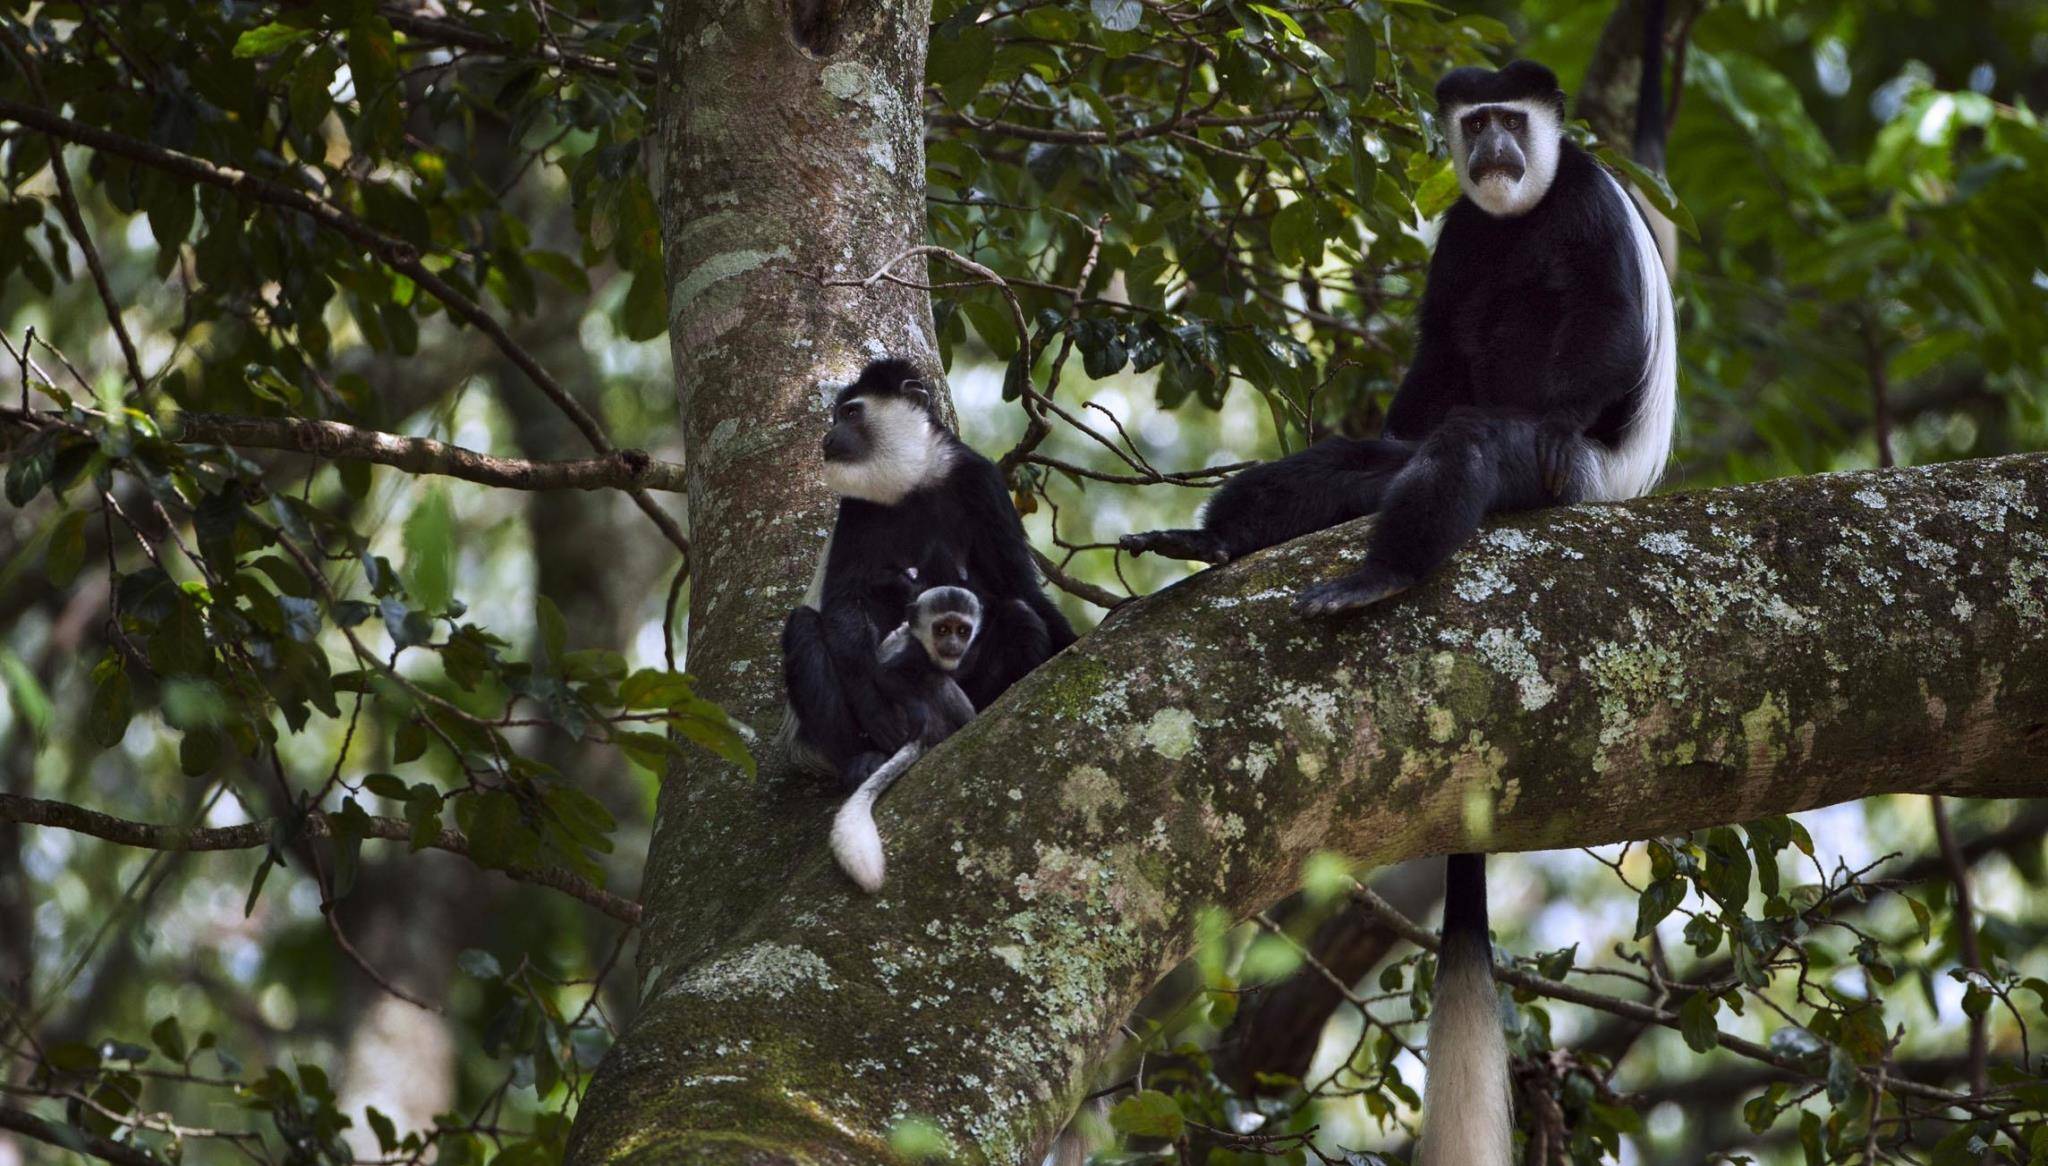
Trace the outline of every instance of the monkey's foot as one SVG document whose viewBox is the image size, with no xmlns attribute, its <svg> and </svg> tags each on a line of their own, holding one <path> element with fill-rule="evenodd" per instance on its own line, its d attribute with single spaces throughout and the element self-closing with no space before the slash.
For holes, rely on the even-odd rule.
<svg viewBox="0 0 2048 1166">
<path fill-rule="evenodd" d="M 1335 580 L 1308 587 L 1297 594 L 1294 604 L 1295 613 L 1304 616 L 1326 616 L 1359 609 L 1372 605 L 1410 588 L 1417 581 L 1383 567 L 1369 565 L 1359 570 Z"/>
<path fill-rule="evenodd" d="M 1121 549 L 1135 556 L 1150 552 L 1166 557 L 1220 564 L 1228 563 L 1231 558 L 1220 537 L 1206 530 L 1194 529 L 1174 529 L 1130 534 L 1120 537 L 1119 544 Z"/>
</svg>

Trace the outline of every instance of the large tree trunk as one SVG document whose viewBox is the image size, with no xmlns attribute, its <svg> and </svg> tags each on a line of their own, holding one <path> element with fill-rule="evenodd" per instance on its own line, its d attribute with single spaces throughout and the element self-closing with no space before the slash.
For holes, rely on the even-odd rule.
<svg viewBox="0 0 2048 1166">
<path fill-rule="evenodd" d="M 1324 848 L 1369 865 L 1445 850 L 1555 848 L 1641 837 L 1902 790 L 2010 797 L 2048 790 L 2048 457 L 2023 457 L 1909 470 L 1818 477 L 1528 516 L 1494 527 L 1415 596 L 1351 621 L 1305 624 L 1288 611 L 1291 589 L 1358 559 L 1359 528 L 1343 527 L 1204 575 L 1136 604 L 1044 668 L 907 776 L 882 806 L 892 880 L 879 899 L 860 897 L 818 850 L 819 826 L 755 873 L 785 881 L 742 925 L 722 923 L 676 866 L 648 882 L 654 917 L 699 919 L 704 931 L 650 942 L 651 1000 L 585 1113 L 584 1159 L 630 1150 L 763 1162 L 885 1162 L 888 1130 L 906 1115 L 933 1120 L 965 1161 L 1027 1162 L 1066 1118 L 1085 1070 L 1143 990 L 1187 952 L 1202 905 L 1244 916 L 1292 889 L 1303 857 Z"/>
<path fill-rule="evenodd" d="M 1792 481 L 1529 516 L 1495 527 L 1415 595 L 1349 621 L 1303 623 L 1288 611 L 1291 590 L 1358 560 L 1359 528 L 1328 531 L 1131 604 L 917 767 L 881 807 L 892 873 L 881 897 L 860 896 L 823 854 L 827 792 L 787 773 L 763 737 L 761 778 L 694 761 L 665 786 L 644 886 L 643 1010 L 599 1073 L 579 1115 L 572 1158 L 766 1163 L 895 1161 L 889 1133 L 911 1117 L 931 1122 L 964 1162 L 1030 1163 L 1073 1108 L 1084 1075 L 1141 993 L 1186 953 L 1202 906 L 1246 916 L 1291 890 L 1304 857 L 1323 848 L 1369 865 L 1449 850 L 1557 847 L 1631 838 L 1903 790 L 1997 796 L 2048 792 L 2048 459 L 2024 458 Z M 926 13 L 921 5 L 798 2 L 795 14 L 773 5 L 682 6 L 666 27 L 663 217 L 695 554 L 689 663 L 708 695 L 765 731 L 779 719 L 778 627 L 802 592 L 831 513 L 814 461 L 823 387 L 883 347 L 930 361 L 928 303 L 905 288 L 828 289 L 793 272 L 863 277 L 919 238 L 923 218 L 918 103 Z"/>
<path fill-rule="evenodd" d="M 928 297 L 886 282 L 871 289 L 825 288 L 817 278 L 864 277 L 924 237 L 922 84 L 929 3 L 864 0 L 791 0 L 787 3 L 673 4 L 665 18 L 659 199 L 670 288 L 670 337 L 689 472 L 692 545 L 688 662 L 705 694 L 760 731 L 761 779 L 702 760 L 670 776 L 661 797 L 642 894 L 650 908 L 639 948 L 645 1007 L 601 1070 L 579 1115 L 574 1154 L 586 1162 L 637 1152 L 719 1160 L 790 1154 L 811 1143 L 849 1145 L 814 1098 L 797 1094 L 735 1097 L 703 1092 L 749 1070 L 702 1041 L 706 1014 L 677 989 L 816 862 L 832 802 L 820 784 L 791 776 L 768 743 L 782 710 L 778 639 L 783 617 L 800 601 L 834 512 L 817 470 L 828 393 L 883 348 L 937 368 Z M 736 1054 L 778 1055 L 744 1036 Z M 861 1155 L 878 1155 L 881 1144 L 855 1134 Z"/>
</svg>

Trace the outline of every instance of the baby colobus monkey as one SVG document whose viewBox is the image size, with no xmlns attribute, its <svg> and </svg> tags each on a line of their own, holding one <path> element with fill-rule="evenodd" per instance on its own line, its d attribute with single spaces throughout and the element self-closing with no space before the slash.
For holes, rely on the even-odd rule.
<svg viewBox="0 0 2048 1166">
<path fill-rule="evenodd" d="M 885 750 L 898 741 L 892 752 L 873 751 L 860 756 L 849 766 L 848 779 L 859 783 L 835 816 L 829 844 L 840 866 L 864 890 L 872 894 L 882 886 L 885 869 L 883 846 L 872 813 L 873 804 L 922 752 L 945 740 L 975 716 L 974 706 L 954 679 L 976 638 L 982 607 L 973 593 L 958 586 L 942 586 L 926 590 L 910 604 L 903 623 L 882 642 L 875 676 L 881 699 L 897 721 L 898 734 L 878 743 Z"/>
<path fill-rule="evenodd" d="M 896 625 L 911 597 L 936 584 L 962 585 L 982 603 L 976 643 L 957 669 L 957 683 L 976 709 L 985 708 L 1021 677 L 1077 638 L 1069 623 L 1045 594 L 1020 520 L 999 469 L 946 428 L 915 365 L 890 357 L 870 363 L 856 381 L 837 392 L 822 447 L 826 484 L 841 499 L 835 524 L 804 604 L 790 613 L 781 642 L 790 713 L 784 736 L 798 765 L 859 785 L 848 766 L 891 734 L 892 709 L 875 680 L 877 649 L 882 632 Z"/>
<path fill-rule="evenodd" d="M 1303 614 L 1324 615 L 1368 606 L 1415 585 L 1468 540 L 1486 514 L 1581 501 L 1630 499 L 1654 488 L 1670 451 L 1676 396 L 1676 330 L 1667 266 L 1646 216 L 1598 161 L 1563 137 L 1564 97 L 1550 69 L 1521 60 L 1499 69 L 1459 68 L 1443 77 L 1435 93 L 1463 195 L 1443 221 L 1422 301 L 1417 349 L 1378 440 L 1327 439 L 1296 455 L 1243 471 L 1208 503 L 1200 528 L 1126 535 L 1123 547 L 1218 563 L 1364 515 L 1378 514 L 1360 570 L 1301 591 L 1294 606 Z M 1509 1067 L 1493 979 L 1483 854 L 1459 854 L 1447 865 L 1444 928 L 1429 1029 L 1430 1062 L 1416 1166 L 1509 1166 L 1513 1152 Z M 1664 137 L 1662 74 L 1664 4 L 1644 5 L 1644 51 L 1634 147 L 1638 162 L 1661 165 Z"/>
</svg>

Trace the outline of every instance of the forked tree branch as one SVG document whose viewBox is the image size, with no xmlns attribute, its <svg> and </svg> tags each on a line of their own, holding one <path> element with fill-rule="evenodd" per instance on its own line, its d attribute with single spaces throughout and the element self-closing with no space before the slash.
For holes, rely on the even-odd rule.
<svg viewBox="0 0 2048 1166">
<path fill-rule="evenodd" d="M 686 880 L 649 896 L 648 950 L 663 953 L 638 1020 L 601 1073 L 580 1120 L 576 1162 L 675 1154 L 712 1162 L 888 1161 L 888 1128 L 906 1112 L 934 1122 L 963 1162 L 1036 1160 L 1140 995 L 1187 953 L 1209 908 L 1242 920 L 1294 889 L 1309 855 L 1322 849 L 1367 866 L 1445 851 L 1547 849 L 1661 835 L 1899 791 L 1994 797 L 2048 793 L 2048 456 L 2036 455 L 1903 470 L 1829 475 L 1528 515 L 1496 524 L 1416 592 L 1352 619 L 1311 623 L 1291 614 L 1293 590 L 1350 568 L 1364 549 L 1361 524 L 1309 536 L 1130 603 L 908 772 L 879 807 L 890 881 L 876 900 L 860 897 L 823 856 L 755 855 L 791 871 L 781 895 L 718 938 L 676 933 L 700 908 Z M 798 790 L 769 783 L 756 796 L 799 813 Z M 1640 1007 L 1633 1021 L 1670 1024 L 1669 1009 Z M 1939 1105 L 1955 1095 L 1887 1082 Z"/>
</svg>

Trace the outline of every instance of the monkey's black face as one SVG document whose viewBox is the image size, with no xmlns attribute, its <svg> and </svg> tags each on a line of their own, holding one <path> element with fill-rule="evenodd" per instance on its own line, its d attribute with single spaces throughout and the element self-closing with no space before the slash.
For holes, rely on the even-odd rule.
<svg viewBox="0 0 2048 1166">
<path fill-rule="evenodd" d="M 870 453 L 872 443 L 868 430 L 866 401 L 860 397 L 840 401 L 835 408 L 831 425 L 823 441 L 821 454 L 827 463 L 845 463 L 863 461 Z"/>
<path fill-rule="evenodd" d="M 941 478 L 948 464 L 949 434 L 939 426 L 932 411 L 930 394 L 906 362 L 877 361 L 853 384 L 841 390 L 834 401 L 830 424 L 821 446 L 827 485 L 839 496 L 894 506 L 913 490 Z"/>
<path fill-rule="evenodd" d="M 1495 177 L 1518 183 L 1527 169 L 1529 121 L 1522 111 L 1511 106 L 1490 106 L 1466 111 L 1459 120 L 1459 130 L 1464 141 L 1468 144 L 1467 170 L 1474 183 Z"/>
<path fill-rule="evenodd" d="M 963 616 L 944 615 L 934 619 L 930 626 L 927 649 L 934 663 L 947 672 L 957 668 L 969 649 L 975 636 L 976 624 Z"/>
</svg>

